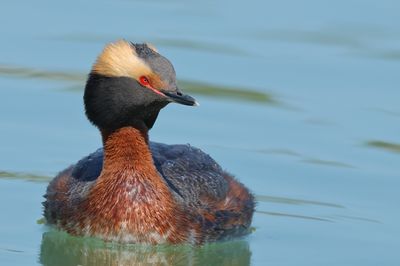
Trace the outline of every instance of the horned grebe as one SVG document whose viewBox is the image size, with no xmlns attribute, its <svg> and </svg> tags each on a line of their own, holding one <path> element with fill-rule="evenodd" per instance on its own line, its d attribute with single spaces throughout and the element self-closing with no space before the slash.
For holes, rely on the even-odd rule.
<svg viewBox="0 0 400 266">
<path fill-rule="evenodd" d="M 50 182 L 45 196 L 44 213 L 47 222 L 74 235 L 98 237 L 107 241 L 114 241 L 124 243 L 185 243 L 198 244 L 247 233 L 251 222 L 255 204 L 253 195 L 244 186 L 223 170 L 211 157 L 200 150 L 189 145 L 169 145 L 148 141 L 148 132 L 156 121 L 159 111 L 169 103 L 173 102 L 191 106 L 197 105 L 195 99 L 182 93 L 177 87 L 175 70 L 170 62 L 156 51 L 153 46 L 146 44 L 135 44 L 121 40 L 107 45 L 94 64 L 87 81 L 84 96 L 84 101 L 87 118 L 101 131 L 103 147 L 61 172 Z"/>
</svg>

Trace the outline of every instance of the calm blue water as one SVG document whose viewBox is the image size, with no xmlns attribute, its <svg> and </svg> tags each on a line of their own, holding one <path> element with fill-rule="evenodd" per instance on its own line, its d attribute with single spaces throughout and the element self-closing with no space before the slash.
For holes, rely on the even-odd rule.
<svg viewBox="0 0 400 266">
<path fill-rule="evenodd" d="M 400 179 L 400 77 L 400 2 L 387 0 L 379 1 L 226 1 L 71 1 L 57 2 L 47 1 L 3 1 L 0 11 L 0 186 L 0 265 L 143 265 L 148 264 L 171 265 L 399 265 L 400 227 L 399 195 Z M 170 104 L 161 114 L 151 134 L 151 140 L 169 143 L 190 143 L 208 152 L 225 168 L 233 173 L 257 195 L 258 204 L 253 223 L 254 232 L 246 238 L 194 248 L 186 247 L 124 247 L 105 244 L 97 240 L 76 238 L 54 231 L 40 223 L 42 198 L 49 180 L 60 170 L 98 148 L 102 144 L 97 130 L 87 122 L 83 112 L 82 94 L 85 78 L 96 56 L 105 43 L 122 37 L 137 42 L 152 42 L 175 66 L 183 90 L 194 95 L 202 105 L 197 109 Z"/>
</svg>

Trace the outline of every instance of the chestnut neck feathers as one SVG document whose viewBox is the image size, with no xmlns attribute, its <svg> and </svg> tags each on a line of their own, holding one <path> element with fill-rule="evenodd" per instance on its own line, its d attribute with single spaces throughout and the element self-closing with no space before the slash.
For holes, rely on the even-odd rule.
<svg viewBox="0 0 400 266">
<path fill-rule="evenodd" d="M 147 133 L 146 129 L 140 129 L 133 127 L 123 127 L 113 132 L 103 136 L 104 146 L 104 165 L 103 170 L 107 172 L 120 171 L 126 171 L 130 169 L 137 173 L 145 173 L 150 176 L 158 176 L 157 172 L 153 163 L 151 152 L 148 146 Z"/>
</svg>

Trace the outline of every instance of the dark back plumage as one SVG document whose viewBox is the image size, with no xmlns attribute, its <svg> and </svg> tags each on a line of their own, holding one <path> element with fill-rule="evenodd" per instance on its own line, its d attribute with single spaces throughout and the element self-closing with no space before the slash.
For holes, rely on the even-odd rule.
<svg viewBox="0 0 400 266">
<path fill-rule="evenodd" d="M 199 149 L 189 145 L 170 145 L 154 142 L 150 142 L 150 148 L 152 153 L 155 166 L 171 190 L 175 192 L 175 196 L 186 205 L 195 206 L 201 205 L 201 197 L 208 197 L 217 200 L 221 199 L 226 195 L 228 188 L 228 183 L 223 176 L 224 174 L 221 168 L 210 156 Z M 100 174 L 103 164 L 103 148 L 101 148 L 80 160 L 74 167 L 72 171 L 72 175 L 77 181 L 84 182 L 95 181 Z"/>
</svg>

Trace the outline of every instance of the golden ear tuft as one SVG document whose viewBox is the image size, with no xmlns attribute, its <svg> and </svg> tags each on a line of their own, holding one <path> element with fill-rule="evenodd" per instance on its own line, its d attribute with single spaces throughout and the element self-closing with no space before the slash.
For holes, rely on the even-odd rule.
<svg viewBox="0 0 400 266">
<path fill-rule="evenodd" d="M 136 79 L 141 76 L 150 74 L 152 72 L 150 67 L 140 58 L 138 56 L 133 46 L 128 42 L 124 40 L 119 40 L 109 44 L 105 47 L 93 66 L 92 71 L 94 73 L 111 77 L 131 77 Z"/>
<path fill-rule="evenodd" d="M 147 46 L 149 48 L 155 52 L 158 53 L 158 50 L 157 49 L 153 44 L 149 43 L 145 43 Z"/>
</svg>

